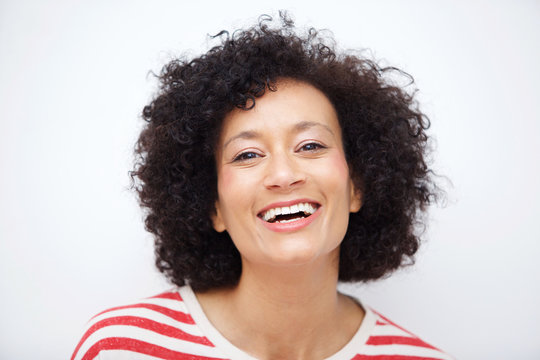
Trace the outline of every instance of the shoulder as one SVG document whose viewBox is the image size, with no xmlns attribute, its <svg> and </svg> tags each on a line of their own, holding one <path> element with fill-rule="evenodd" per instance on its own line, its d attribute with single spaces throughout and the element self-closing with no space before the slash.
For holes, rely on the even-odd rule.
<svg viewBox="0 0 540 360">
<path fill-rule="evenodd" d="M 372 325 L 370 327 L 369 332 L 365 334 L 365 341 L 362 347 L 362 351 L 355 356 L 352 360 L 367 360 L 383 359 L 416 360 L 420 359 L 433 360 L 453 360 L 453 357 L 434 346 L 426 342 L 419 337 L 402 327 L 376 311 L 368 308 L 367 312 L 371 318 Z"/>
<path fill-rule="evenodd" d="M 83 335 L 72 356 L 71 360 L 112 359 L 191 359 L 195 360 L 212 359 L 220 359 L 213 344 L 204 336 L 190 314 L 181 295 L 182 291 L 172 290 L 125 305 L 111 308 L 96 315 L 89 321 Z"/>
</svg>

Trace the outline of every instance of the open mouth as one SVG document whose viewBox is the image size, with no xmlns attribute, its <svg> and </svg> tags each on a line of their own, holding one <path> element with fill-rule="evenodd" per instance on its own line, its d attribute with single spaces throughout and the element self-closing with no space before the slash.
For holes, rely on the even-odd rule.
<svg viewBox="0 0 540 360">
<path fill-rule="evenodd" d="M 320 205 L 315 203 L 309 203 L 300 203 L 293 205 L 289 206 L 272 208 L 264 211 L 257 215 L 263 220 L 270 223 L 285 223 L 299 220 L 311 216 L 318 209 Z"/>
</svg>

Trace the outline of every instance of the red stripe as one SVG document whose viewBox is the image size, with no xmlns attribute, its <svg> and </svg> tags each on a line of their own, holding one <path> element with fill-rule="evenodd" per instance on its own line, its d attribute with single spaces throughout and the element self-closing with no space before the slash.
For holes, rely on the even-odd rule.
<svg viewBox="0 0 540 360">
<path fill-rule="evenodd" d="M 423 347 L 438 350 L 438 349 L 431 345 L 416 337 L 392 336 L 371 336 L 368 340 L 366 344 L 369 345 L 390 345 L 394 344 L 405 345 L 410 345 L 419 347 Z"/>
<path fill-rule="evenodd" d="M 87 332 L 94 332 L 104 327 L 108 326 L 121 325 L 134 326 L 155 332 L 159 334 L 171 337 L 177 339 L 185 340 L 190 342 L 202 344 L 203 345 L 214 346 L 206 337 L 193 335 L 172 326 L 168 325 L 148 319 L 134 316 L 123 316 L 119 317 L 115 317 L 102 320 L 93 325 Z"/>
<path fill-rule="evenodd" d="M 179 301 L 183 301 L 183 300 L 178 292 L 166 292 L 150 297 L 151 298 L 157 298 L 170 299 Z"/>
<path fill-rule="evenodd" d="M 350 360 L 441 360 L 441 358 L 436 358 L 419 356 L 399 355 L 362 355 L 358 354 L 352 359 Z"/>
<path fill-rule="evenodd" d="M 133 326 L 152 331 L 156 333 L 178 339 L 209 346 L 215 346 L 205 337 L 192 335 L 172 326 L 161 323 L 149 319 L 133 316 L 120 316 L 118 317 L 113 317 L 102 320 L 94 324 L 86 331 L 74 351 L 72 358 L 73 360 L 78 351 L 87 338 L 97 331 L 108 326 L 120 325 Z"/>
<path fill-rule="evenodd" d="M 417 337 L 416 335 L 407 330 L 393 322 L 381 314 L 372 309 L 372 311 L 378 315 L 378 316 L 389 324 L 394 326 L 403 331 L 411 335 L 412 336 Z"/>
<path fill-rule="evenodd" d="M 82 360 L 92 360 L 98 355 L 100 351 L 107 350 L 125 350 L 169 360 L 226 360 L 222 358 L 214 358 L 184 353 L 172 350 L 153 344 L 146 342 L 133 339 L 118 337 L 114 337 L 101 340 L 95 344 L 87 351 Z"/>
<path fill-rule="evenodd" d="M 196 324 L 190 315 L 183 312 L 173 310 L 162 306 L 152 304 L 140 303 L 138 304 L 128 305 L 124 306 L 114 307 L 99 313 L 92 318 L 94 318 L 98 316 L 107 312 L 124 309 L 135 308 L 144 308 L 152 310 L 158 312 L 171 318 L 178 321 L 189 324 Z"/>
</svg>

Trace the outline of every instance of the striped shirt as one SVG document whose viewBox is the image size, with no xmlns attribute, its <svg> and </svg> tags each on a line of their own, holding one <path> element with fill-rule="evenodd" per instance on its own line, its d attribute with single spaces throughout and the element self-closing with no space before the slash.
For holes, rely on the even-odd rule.
<svg viewBox="0 0 540 360">
<path fill-rule="evenodd" d="M 215 329 L 205 315 L 195 295 L 189 286 L 184 286 L 175 291 L 166 292 L 128 305 L 111 308 L 96 315 L 89 322 L 83 336 L 72 355 L 71 360 L 205 360 L 257 360 L 232 344 Z M 362 305 L 365 311 L 365 316 L 359 329 L 350 341 L 340 351 L 325 360 L 452 360 L 450 356 L 423 341 L 419 338 L 368 307 Z"/>
</svg>

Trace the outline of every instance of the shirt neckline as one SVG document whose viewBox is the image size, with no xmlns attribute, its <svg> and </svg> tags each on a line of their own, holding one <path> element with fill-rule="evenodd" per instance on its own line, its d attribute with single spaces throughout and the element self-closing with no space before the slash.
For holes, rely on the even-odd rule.
<svg viewBox="0 0 540 360">
<path fill-rule="evenodd" d="M 228 341 L 212 324 L 206 316 L 192 289 L 188 284 L 179 288 L 178 291 L 183 300 L 186 307 L 196 324 L 201 330 L 204 336 L 229 358 L 233 360 L 260 360 L 246 353 Z M 336 360 L 353 359 L 357 354 L 362 353 L 366 343 L 376 323 L 376 314 L 368 307 L 363 305 L 359 299 L 353 298 L 365 311 L 365 315 L 357 331 L 346 345 L 337 352 L 323 360 Z"/>
</svg>

